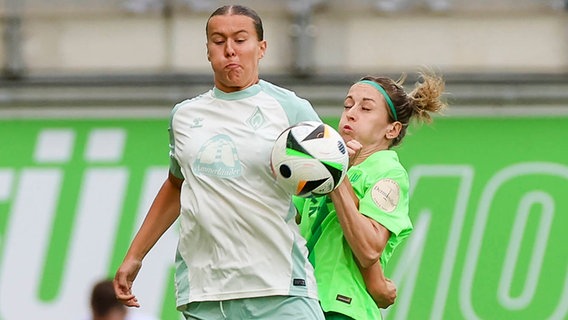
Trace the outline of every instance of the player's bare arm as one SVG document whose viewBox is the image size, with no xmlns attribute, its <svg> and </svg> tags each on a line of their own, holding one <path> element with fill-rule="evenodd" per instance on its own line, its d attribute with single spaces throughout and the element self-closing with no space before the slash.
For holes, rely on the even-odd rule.
<svg viewBox="0 0 568 320">
<path fill-rule="evenodd" d="M 140 229 L 134 239 L 121 265 L 115 275 L 114 282 L 115 292 L 118 300 L 130 307 L 139 307 L 140 305 L 136 297 L 132 292 L 132 285 L 142 265 L 142 260 L 163 234 L 173 223 L 179 215 L 180 209 L 180 191 L 183 180 L 176 177 L 169 173 L 168 177 L 163 184 L 150 208 Z"/>
</svg>

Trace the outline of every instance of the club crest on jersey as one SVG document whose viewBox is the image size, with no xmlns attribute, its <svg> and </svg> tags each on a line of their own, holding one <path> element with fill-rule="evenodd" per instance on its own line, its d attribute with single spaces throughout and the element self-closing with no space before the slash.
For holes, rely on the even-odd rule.
<svg viewBox="0 0 568 320">
<path fill-rule="evenodd" d="M 385 212 L 389 213 L 394 211 L 398 204 L 400 196 L 400 187 L 397 182 L 391 179 L 386 178 L 380 180 L 373 186 L 372 191 L 372 198 L 375 203 L 379 208 Z"/>
<path fill-rule="evenodd" d="M 252 115 L 248 118 L 246 122 L 249 126 L 255 130 L 259 129 L 265 122 L 265 117 L 262 112 L 259 106 L 258 108 L 258 105 Z"/>
<path fill-rule="evenodd" d="M 362 172 L 359 170 L 355 169 L 351 169 L 349 172 L 349 179 L 351 183 L 354 183 L 359 180 L 359 179 L 362 175 Z"/>
</svg>

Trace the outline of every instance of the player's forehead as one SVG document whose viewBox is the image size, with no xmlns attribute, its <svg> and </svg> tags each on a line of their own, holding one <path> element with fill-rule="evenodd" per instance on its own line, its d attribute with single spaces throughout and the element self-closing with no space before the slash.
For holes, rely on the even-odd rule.
<svg viewBox="0 0 568 320">
<path fill-rule="evenodd" d="M 368 84 L 362 83 L 354 83 L 350 88 L 346 96 L 348 98 L 358 100 L 365 100 L 380 101 L 380 94 L 377 89 L 372 86 Z"/>
<path fill-rule="evenodd" d="M 256 35 L 256 31 L 254 25 L 254 20 L 246 15 L 234 14 L 228 14 L 224 15 L 217 15 L 210 18 L 208 22 L 208 32 L 207 37 L 210 38 L 211 36 L 218 35 L 227 37 L 233 35 L 241 33 Z"/>
</svg>

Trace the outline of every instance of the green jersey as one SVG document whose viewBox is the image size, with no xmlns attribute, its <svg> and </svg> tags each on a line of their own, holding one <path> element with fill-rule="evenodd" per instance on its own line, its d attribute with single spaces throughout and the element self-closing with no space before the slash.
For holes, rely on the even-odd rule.
<svg viewBox="0 0 568 320">
<path fill-rule="evenodd" d="M 314 265 L 320 300 L 324 312 L 336 312 L 347 315 L 358 320 L 371 320 L 382 319 L 379 309 L 366 289 L 365 283 L 354 258 L 352 251 L 345 238 L 333 204 L 328 196 L 319 197 L 303 198 L 296 197 L 294 201 L 301 215 L 300 231 L 307 241 L 310 262 Z M 410 234 L 412 225 L 408 215 L 409 191 L 409 181 L 407 172 L 401 164 L 395 151 L 385 150 L 374 153 L 361 164 L 351 167 L 348 172 L 348 177 L 359 200 L 359 209 L 361 213 L 385 226 L 392 233 L 379 260 L 383 269 L 398 244 Z"/>
</svg>

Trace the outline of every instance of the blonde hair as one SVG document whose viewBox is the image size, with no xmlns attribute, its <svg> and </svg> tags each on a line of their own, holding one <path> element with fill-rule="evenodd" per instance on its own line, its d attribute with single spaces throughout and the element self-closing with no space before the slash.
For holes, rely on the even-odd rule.
<svg viewBox="0 0 568 320">
<path fill-rule="evenodd" d="M 387 77 L 382 77 L 366 76 L 360 80 L 368 80 L 376 82 L 386 91 L 392 102 L 396 111 L 397 121 L 401 122 L 402 128 L 398 137 L 393 140 L 391 147 L 400 144 L 406 133 L 408 126 L 413 119 L 422 123 L 428 123 L 432 122 L 432 113 L 440 113 L 447 107 L 447 103 L 441 99 L 445 89 L 445 82 L 443 78 L 429 69 L 426 69 L 418 73 L 419 77 L 413 89 L 410 93 L 406 93 L 402 85 L 406 79 L 406 75 L 402 75 L 397 81 Z M 395 122 L 394 116 L 389 111 L 390 122 Z"/>
</svg>

